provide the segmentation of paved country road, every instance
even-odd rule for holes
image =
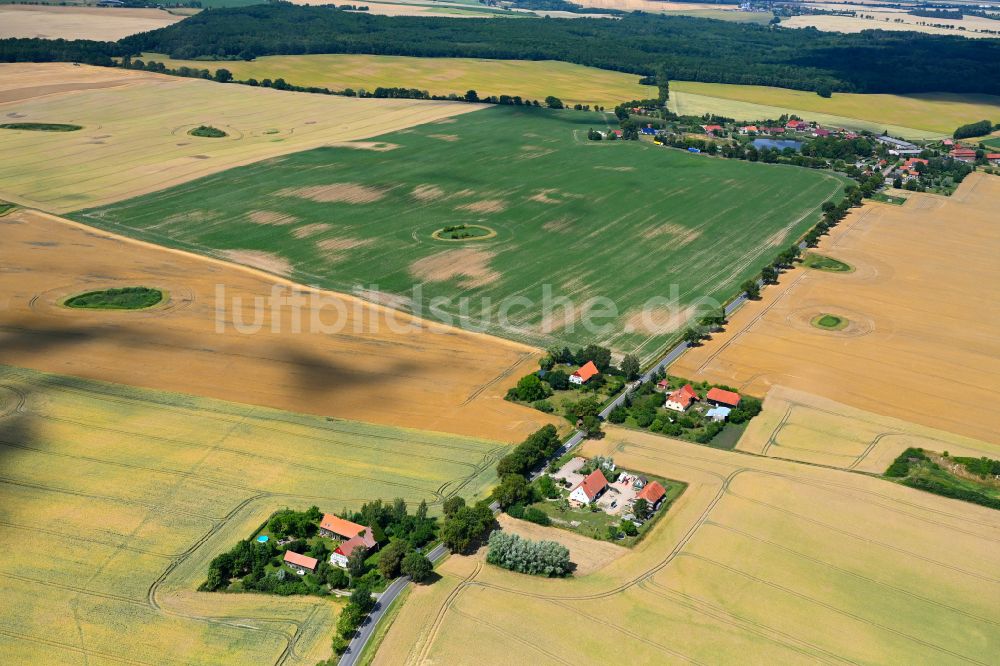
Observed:
[[[339,662],[339,666],[355,666],[377,626],[392,603],[410,583],[410,578],[405,576],[396,579],[382,594],[368,619],[349,644],[348,648]],[[681,342],[669,351],[664,357],[637,380],[627,385],[625,389],[599,413],[602,420],[606,419],[612,410],[623,403],[626,399],[640,384],[650,381],[657,372],[665,369],[679,358],[689,347],[688,342]],[[556,459],[577,446],[585,439],[585,434],[578,430],[552,455]],[[739,307],[748,300],[747,294],[743,291],[739,296],[723,308],[727,317]],[[428,553],[428,558],[435,563],[445,555],[447,549],[442,545],[438,545]],[[529,477],[533,480],[545,471],[546,465],[543,465]],[[491,506],[495,513],[499,510],[499,506],[495,504]]]
[[[350,642],[347,650],[342,656],[339,662],[339,666],[355,666],[379,623],[393,602],[411,582],[409,576],[402,576],[395,579],[380,596],[373,611],[369,615],[367,620]],[[446,554],[446,548],[439,544],[426,555],[433,563],[439,560]]]

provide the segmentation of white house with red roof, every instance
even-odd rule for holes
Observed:
[[[713,135],[724,131],[723,127],[719,125],[707,125],[703,126],[704,131],[708,134]]]
[[[759,130],[756,125],[748,125],[740,128],[739,131],[741,134],[746,135],[752,133],[756,134]]]
[[[785,127],[790,130],[804,130],[810,127],[809,123],[805,121],[797,120],[790,120],[786,123]]]
[[[592,361],[589,361],[569,376],[568,381],[574,384],[580,385],[584,384],[600,372],[597,367]]]
[[[575,487],[570,494],[569,499],[585,505],[592,503],[602,495],[608,487],[607,480],[601,469],[596,469]]]
[[[691,384],[687,384],[682,387],[672,392],[666,397],[665,408],[679,412],[685,412],[698,397]]]
[[[307,572],[314,572],[318,565],[318,560],[314,558],[297,553],[289,550],[284,553],[283,561],[299,575],[303,575]]]
[[[330,557],[330,563],[343,568],[347,568],[349,559],[356,550],[362,549],[366,554],[376,547],[377,543],[369,530],[366,527],[363,532],[339,544]]]

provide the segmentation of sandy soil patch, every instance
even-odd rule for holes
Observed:
[[[503,531],[516,534],[524,538],[536,541],[541,540],[555,541],[569,549],[571,562],[576,565],[574,576],[579,577],[598,571],[630,551],[626,548],[604,541],[600,541],[559,528],[542,526],[530,522],[512,518],[506,514],[500,514],[497,519]]]
[[[761,301],[744,306],[732,317],[727,329],[705,345],[685,354],[674,367],[676,374],[726,383],[762,396],[774,383],[809,392],[865,410],[986,441],[995,441],[1000,428],[1000,343],[1000,310],[983,304],[1000,302],[1000,237],[996,233],[995,202],[1000,200],[1000,178],[978,173],[968,177],[951,199],[914,193],[904,206],[868,205],[854,211],[820,243],[819,253],[842,258],[858,270],[843,274],[797,268],[782,277],[780,286],[767,288]],[[861,335],[822,331],[804,321],[821,312],[842,313],[865,329]],[[955,396],[955,402],[941,404],[940,395]],[[961,220],[961,234],[954,233],[953,220]]]
[[[375,239],[341,238],[331,238],[317,241],[317,246],[328,260],[337,261],[345,257],[350,250],[369,246],[375,243]]]
[[[0,38],[84,39],[100,41],[116,41],[127,36],[168,26],[185,18],[159,9],[78,7],[47,5],[2,5],[0,9]]]
[[[504,211],[507,207],[507,202],[500,199],[485,199],[480,201],[458,206],[455,210],[461,210],[478,213],[498,213]]]
[[[545,414],[503,401],[505,391],[536,365],[536,351],[522,345],[435,324],[347,295],[305,288],[252,269],[124,239],[39,213],[16,211],[0,218],[0,303],[0,364],[10,365],[306,413],[516,442],[546,422]],[[70,312],[58,305],[61,299],[84,290],[148,283],[169,291],[171,299],[163,308],[139,313]],[[276,312],[264,306],[257,333],[240,333],[235,324],[255,322],[254,298],[266,304],[275,286],[307,294],[299,333],[294,330],[291,306]],[[135,358],[142,358],[142,372],[136,372]]]
[[[539,190],[528,198],[532,201],[547,204],[557,204],[562,203],[569,199],[579,198],[580,195],[564,192],[557,189],[550,189],[545,189]]]
[[[458,135],[450,134],[429,134],[428,137],[448,142],[456,142],[460,140],[460,138]]]
[[[683,247],[698,239],[701,235],[700,230],[692,229],[673,223],[663,223],[642,233],[642,237],[647,240],[651,240],[661,238],[667,236],[669,246],[678,248]]]
[[[369,150],[384,150],[396,147],[382,142],[364,142],[367,138],[482,108],[478,105],[418,100],[356,99],[216,83],[130,70],[77,66],[67,63],[0,63],[0,117],[15,113],[22,122],[72,122],[85,129],[69,133],[4,132],[0,137],[0,199],[54,212],[65,212],[98,206],[162,189],[237,166],[322,146],[338,146]],[[210,154],[203,142],[188,140],[183,131],[201,124],[227,128],[232,137],[212,145]],[[278,138],[264,132],[279,129]]]
[[[328,185],[293,188],[287,188],[274,193],[279,196],[303,198],[322,203],[346,203],[359,204],[370,203],[380,200],[388,190],[354,183],[337,183]]]
[[[542,228],[547,231],[554,232],[563,232],[569,230],[577,220],[573,218],[566,216],[547,221]]]
[[[446,250],[415,261],[410,266],[411,273],[419,279],[432,282],[442,282],[460,278],[459,285],[464,288],[471,288],[484,286],[494,283],[502,277],[500,273],[490,268],[489,264],[496,253],[487,250],[468,248]]]
[[[388,152],[396,149],[400,146],[389,142],[353,141],[347,142],[337,142],[326,144],[329,147],[346,148],[358,150],[365,150],[377,152]]]
[[[248,215],[250,221],[256,224],[281,226],[296,223],[297,217],[288,214],[272,211],[254,211]]]
[[[423,184],[415,187],[411,193],[413,197],[420,201],[434,201],[444,197],[444,192],[439,186],[428,184]]]
[[[219,252],[220,256],[227,260],[262,270],[266,272],[286,276],[292,272],[292,266],[288,260],[276,254],[257,250],[224,250]]]
[[[324,232],[332,228],[332,225],[325,223],[312,223],[296,228],[291,234],[296,238],[303,239],[315,236]]]
[[[698,309],[694,306],[689,306],[681,309],[658,306],[654,306],[641,309],[628,317],[625,327],[626,332],[639,332],[653,335],[671,333],[686,325],[695,314]]]

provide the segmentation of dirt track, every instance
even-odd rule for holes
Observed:
[[[996,224],[996,202],[1000,200],[1000,178],[973,173],[952,198],[914,194],[904,206],[869,204],[852,214],[822,241],[819,252],[853,265],[855,272],[839,274],[798,268],[782,276],[780,285],[764,290],[764,299],[739,309],[724,333],[682,357],[671,373],[729,383],[761,396],[773,385],[778,384],[823,396],[858,408],[990,442],[997,442],[1000,429],[1000,312],[995,305],[1000,299],[1000,232]],[[810,318],[821,313],[842,314],[852,321],[845,331],[824,331],[808,325]]]
[[[0,220],[0,363],[94,379],[191,394],[299,412],[475,436],[502,441],[517,441],[547,421],[542,413],[502,401],[505,389],[535,365],[536,350],[497,339],[432,324],[346,296],[297,287],[304,298],[301,333],[294,332],[290,304],[273,318],[269,309],[262,313],[262,330],[250,335],[234,329],[240,318],[248,325],[253,322],[252,300],[269,296],[274,285],[288,288],[292,284],[250,269],[127,240],[35,211],[15,211]],[[65,297],[85,290],[130,285],[155,286],[169,291],[169,303],[141,312],[74,312],[58,305]],[[333,327],[339,315],[344,324],[340,332],[310,332],[316,311],[322,324]],[[224,287],[223,333],[218,332],[216,296],[219,285]],[[318,305],[310,300],[312,293],[325,297]]]

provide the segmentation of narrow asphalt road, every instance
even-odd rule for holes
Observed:
[[[393,581],[386,590],[382,593],[364,625],[360,627],[354,638],[350,641],[347,651],[343,654],[339,662],[339,666],[355,666],[379,623],[391,605],[402,592],[411,582],[409,576],[401,576]],[[439,560],[446,554],[446,548],[439,544],[426,555],[433,563]]]
[[[410,583],[410,578],[405,576],[395,579],[381,596],[365,624],[360,628],[339,661],[339,666],[355,666],[363,651],[379,623],[393,602]],[[605,420],[612,410],[623,403],[627,397],[642,383],[649,381],[659,371],[664,370],[681,356],[689,347],[688,342],[681,342],[669,351],[664,357],[637,380],[631,383],[598,414]],[[582,431],[575,431],[553,456],[553,460],[576,447],[586,438]],[[749,299],[744,291],[724,308],[727,317]],[[447,549],[442,545],[438,545],[428,553],[428,558],[435,563],[445,555]],[[531,475],[532,481],[544,472],[545,466]],[[491,505],[495,513],[499,510],[499,506]]]

